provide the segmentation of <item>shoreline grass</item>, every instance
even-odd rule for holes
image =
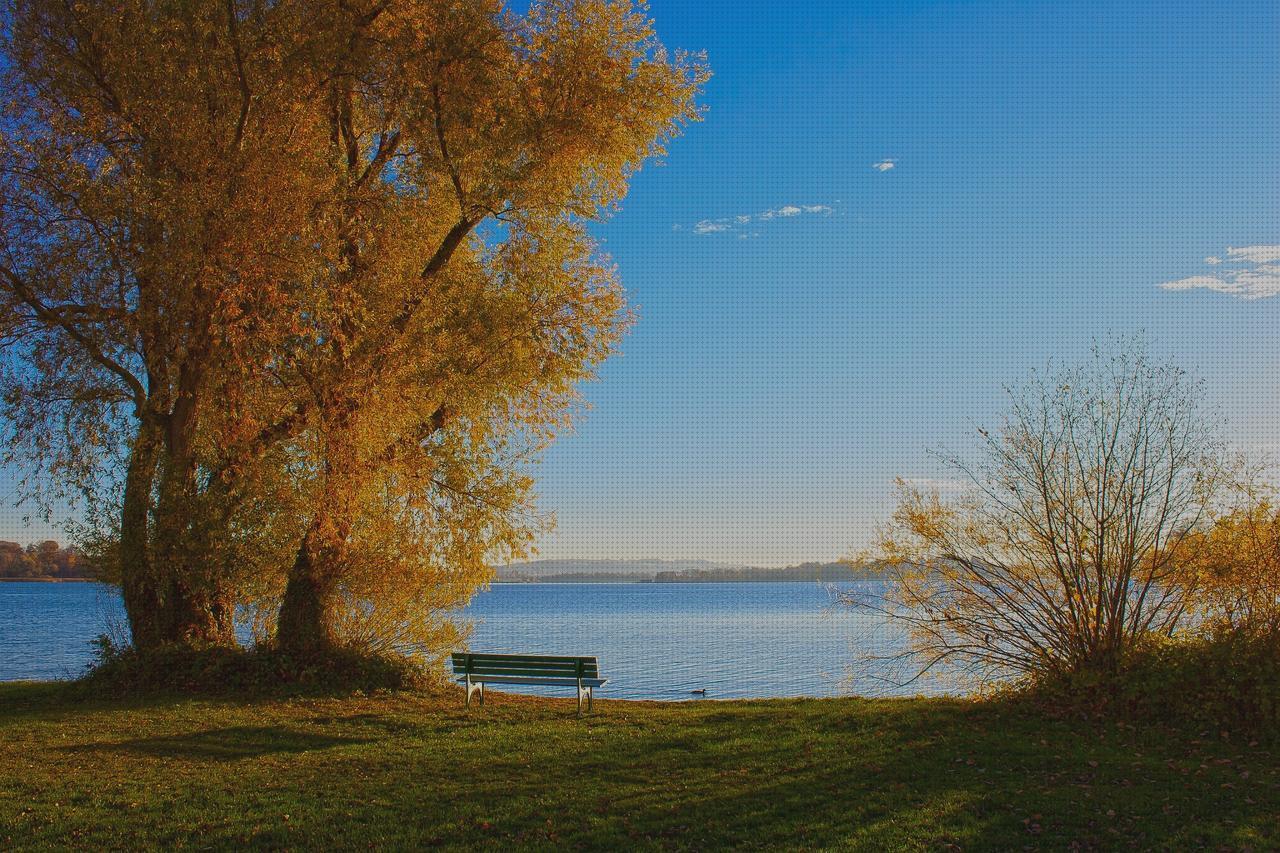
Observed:
[[[63,683],[0,683],[0,847],[7,849],[152,847],[214,849],[477,847],[706,849],[719,847],[889,849],[1273,849],[1280,845],[1280,767],[1275,744],[1250,742],[1225,733],[1047,718],[1023,706],[949,699],[803,699],[665,703],[598,700],[595,715],[576,720],[570,700],[493,693],[485,708],[463,709],[460,692],[290,699],[178,698],[84,700]]]

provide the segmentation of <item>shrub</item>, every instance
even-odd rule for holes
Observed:
[[[430,675],[405,657],[340,648],[309,656],[287,653],[268,645],[243,647],[170,645],[143,652],[131,647],[118,647],[106,635],[97,639],[97,660],[77,684],[90,695],[121,696],[179,694],[196,695],[246,694],[349,694],[355,692],[418,690],[434,686]]]
[[[1140,346],[1122,345],[1112,355],[1098,347],[1081,366],[1035,375],[1021,391],[1011,391],[1010,407],[1002,425],[986,432],[973,450],[946,460],[955,491],[899,480],[899,505],[879,540],[880,565],[888,568],[885,593],[857,590],[843,598],[850,605],[883,613],[908,628],[912,646],[897,659],[922,674],[939,667],[987,686],[1009,679],[1068,679],[1098,671],[1112,673],[1141,636],[1176,629],[1186,611],[1183,586],[1176,582],[1179,533],[1196,526],[1229,469],[1215,420],[1204,410],[1201,386],[1178,368],[1146,359]]]
[[[1140,721],[1198,725],[1217,731],[1241,731],[1274,737],[1280,724],[1280,635],[1220,630],[1174,637],[1147,634],[1124,655],[1116,671],[1082,670],[1060,677],[1042,679],[1033,684],[1029,693],[1038,703],[1053,711],[1115,717]]]
[[[1259,498],[1260,487],[1242,485],[1235,488],[1247,499],[1242,505],[1214,519],[1211,525],[1188,534],[1179,544],[1181,555],[1177,581],[1187,590],[1187,600],[1203,622],[1254,635],[1280,635],[1280,509],[1271,498],[1272,488]]]

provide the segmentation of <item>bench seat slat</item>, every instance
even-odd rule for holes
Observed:
[[[594,672],[600,668],[594,665],[578,667],[574,666],[547,666],[544,662],[537,665],[521,666],[516,663],[474,663],[469,666],[464,663],[454,663],[453,669],[462,672],[468,671],[475,672],[503,671],[520,672],[565,672],[569,675],[574,675],[578,672]]]
[[[577,682],[576,678],[520,676],[485,676],[478,678],[473,675],[472,682],[519,684],[553,686],[576,686]],[[609,679],[593,678],[582,678],[583,687],[599,687],[607,683]],[[458,679],[459,683],[465,683],[465,677]]]
[[[469,662],[471,666],[476,668],[483,667],[518,668],[542,669],[576,671],[579,667],[586,668],[597,668],[598,664],[594,661],[585,661],[580,663],[556,663],[505,661],[496,661],[480,659],[476,659]],[[453,663],[455,667],[464,667],[468,665],[468,661],[456,659]]]
[[[574,680],[579,677],[574,674],[539,672],[473,672],[469,673],[453,673],[458,677],[463,678],[468,675],[475,681],[498,677],[510,677],[514,678],[527,677],[556,678],[564,680]],[[601,677],[599,672],[594,673],[583,673],[581,677],[585,679]]]
[[[454,670],[454,675],[467,675],[469,671],[473,679],[488,675],[539,675],[549,679],[575,679],[580,675],[585,679],[596,679],[600,674],[599,670],[584,670],[578,672],[559,670],[509,670],[502,667],[476,667],[476,669],[466,670]]]
[[[531,662],[575,664],[580,661],[596,662],[597,658],[593,656],[559,656],[470,653],[470,657],[474,660],[482,660],[512,662]],[[455,653],[452,656],[455,661],[466,659],[468,653]]]

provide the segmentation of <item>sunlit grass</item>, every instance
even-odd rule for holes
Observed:
[[[1215,734],[1048,719],[1014,707],[947,700],[784,700],[669,704],[600,701],[595,716],[576,720],[571,701],[492,695],[488,706],[465,711],[456,695],[247,701],[186,699],[83,703],[57,685],[0,685],[0,847],[114,847],[281,848],[535,845],[545,847],[799,847],[1021,849],[1117,846],[1271,848],[1280,843],[1280,763],[1269,746]]]

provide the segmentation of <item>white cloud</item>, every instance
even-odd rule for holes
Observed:
[[[1219,278],[1211,276],[1194,276],[1183,279],[1165,282],[1158,285],[1162,289],[1172,291],[1183,291],[1197,289],[1204,289],[1232,293],[1236,292],[1236,288],[1231,284]]]
[[[697,234],[703,234],[721,232],[729,230],[732,226],[725,221],[715,220],[703,220],[693,225],[693,232]]]
[[[1181,279],[1160,283],[1159,288],[1169,291],[1186,291],[1202,289],[1225,294],[1243,300],[1250,301],[1280,296],[1280,245],[1257,245],[1248,247],[1228,247],[1225,263],[1238,265],[1210,275],[1196,275]],[[1205,258],[1205,264],[1217,267],[1225,262],[1218,255]]]
[[[728,232],[743,233],[753,223],[767,222],[779,218],[793,218],[805,215],[817,215],[828,216],[834,213],[834,209],[831,205],[817,204],[796,205],[788,204],[753,214],[740,214],[735,216],[701,220],[688,228],[692,233],[701,235]],[[673,231],[685,230],[685,227],[677,223],[672,226]],[[757,236],[753,231],[749,236]]]
[[[888,171],[896,167],[896,159],[892,158],[887,158],[873,164],[871,167],[883,173]]]
[[[1280,245],[1260,245],[1248,247],[1228,247],[1227,254],[1230,259],[1252,263],[1267,264],[1280,261]]]

